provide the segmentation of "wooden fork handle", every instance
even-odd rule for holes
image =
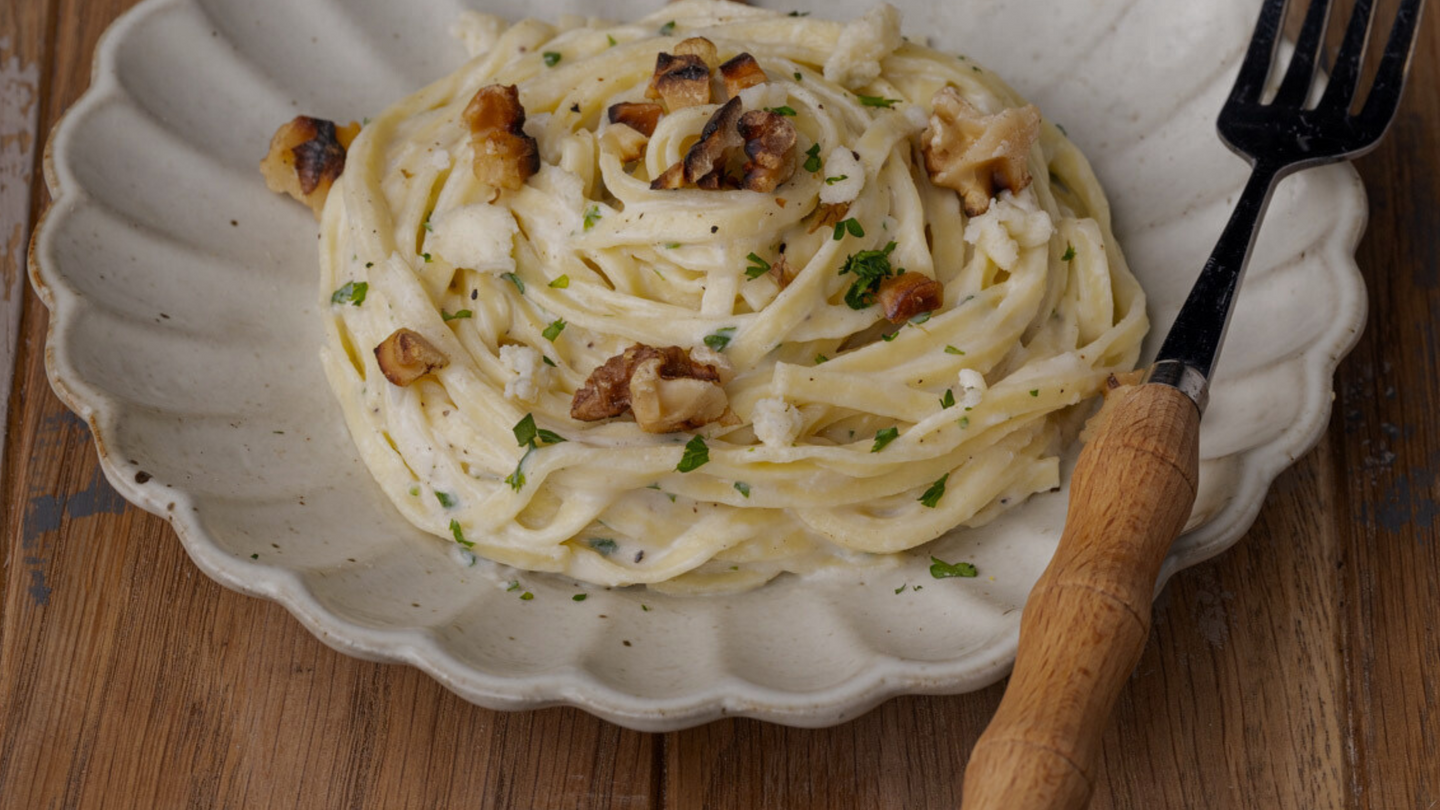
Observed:
[[[1067,519],[1057,552],[1028,598],[1023,615],[1015,667],[997,713],[975,747],[965,773],[963,799],[964,810],[1067,810],[1086,807],[1093,787],[1095,755],[1116,698],[1139,659],[1148,636],[1154,590],[1161,563],[1189,517],[1197,488],[1199,408],[1184,394],[1167,385],[1149,384],[1113,391],[1095,435],[1082,452],[1072,478]]]

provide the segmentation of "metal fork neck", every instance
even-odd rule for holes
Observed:
[[[1208,386],[1233,310],[1233,304],[1257,234],[1259,224],[1284,167],[1257,162],[1224,230],[1164,341],[1146,381],[1174,386],[1192,399],[1203,414],[1208,401]]]

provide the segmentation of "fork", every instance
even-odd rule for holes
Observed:
[[[1263,99],[1288,1],[1265,0],[1254,35],[1217,123],[1222,141],[1252,164],[1253,171],[1231,217],[1141,385],[1112,390],[1073,473],[1065,529],[1054,557],[1030,594],[1023,615],[1014,670],[996,714],[976,744],[965,773],[963,803],[966,810],[1054,810],[1085,807],[1093,788],[1096,750],[1117,696],[1139,659],[1148,636],[1157,577],[1166,553],[1189,519],[1198,480],[1198,427],[1208,399],[1209,383],[1256,233],[1274,187],[1283,177],[1301,169],[1354,158],[1373,149],[1393,121],[1407,73],[1425,0],[1401,0],[1377,73],[1363,106],[1352,112],[1375,12],[1373,0],[1356,0],[1330,77],[1314,106],[1307,104],[1316,91],[1316,63],[1330,15],[1330,0],[1311,0],[1289,66],[1272,100]]]

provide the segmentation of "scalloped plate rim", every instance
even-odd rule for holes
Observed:
[[[106,479],[127,501],[168,520],[195,566],[226,588],[279,603],[326,646],[364,659],[413,665],[468,701],[493,710],[521,710],[568,704],[633,730],[660,732],[687,728],[727,716],[749,717],[796,727],[823,727],[859,716],[892,697],[907,694],[956,694],[983,688],[1008,673],[1018,639],[1018,624],[978,663],[974,654],[945,662],[910,661],[875,651],[863,672],[822,690],[782,692],[727,673],[706,691],[675,698],[643,698],[615,689],[571,666],[543,677],[486,675],[448,656],[424,630],[381,630],[344,619],[323,608],[296,571],[244,562],[220,551],[209,538],[183,488],[170,489],[164,503],[133,480],[138,468],[107,453],[106,442],[121,407],[57,359],[57,338],[66,324],[84,310],[85,302],[42,262],[61,221],[90,199],[83,191],[64,188],[56,149],[85,112],[124,91],[116,77],[115,50],[122,35],[153,14],[193,0],[143,0],[113,21],[100,36],[93,58],[90,87],[55,121],[43,150],[44,177],[52,198],[37,222],[28,252],[27,273],[35,292],[50,312],[44,354],[47,376],[58,398],[89,425]],[[1302,364],[1302,380],[1309,384],[1317,374],[1330,384],[1305,386],[1306,402],[1300,418],[1267,443],[1237,453],[1246,483],[1217,515],[1197,530],[1206,540],[1171,553],[1164,563],[1155,593],[1177,572],[1214,557],[1234,545],[1253,524],[1276,477],[1317,444],[1329,423],[1335,369],[1361,336],[1367,316],[1367,292],[1353,255],[1369,221],[1364,186],[1352,166],[1343,163],[1352,194],[1336,194],[1351,209],[1335,219],[1337,226],[1323,241],[1322,254],[1335,263],[1342,316],[1306,351],[1281,362]]]

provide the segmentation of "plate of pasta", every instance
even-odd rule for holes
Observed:
[[[32,281],[52,313],[47,364],[56,392],[91,424],[109,480],[132,502],[169,519],[197,565],[224,585],[281,602],[325,642],[352,655],[415,664],[470,701],[501,709],[569,703],[628,726],[664,731],[734,713],[802,726],[838,723],[897,693],[970,691],[1003,676],[1014,653],[1020,608],[1061,534],[1067,471],[1096,402],[1146,359],[1148,329],[1169,324],[1245,176],[1214,137],[1212,120],[1244,45],[1253,10],[1239,0],[1192,12],[1145,0],[1042,9],[1043,3],[836,3],[780,10],[719,0],[417,4],[148,0],[114,25],[99,47],[94,85],[51,136],[45,168],[55,201],[33,244]],[[1162,578],[1229,547],[1252,522],[1271,479],[1316,440],[1327,420],[1333,368],[1363,327],[1364,292],[1351,255],[1365,223],[1363,190],[1347,165],[1289,178],[1272,204],[1202,430],[1201,488],[1189,530],[1171,550]]]

